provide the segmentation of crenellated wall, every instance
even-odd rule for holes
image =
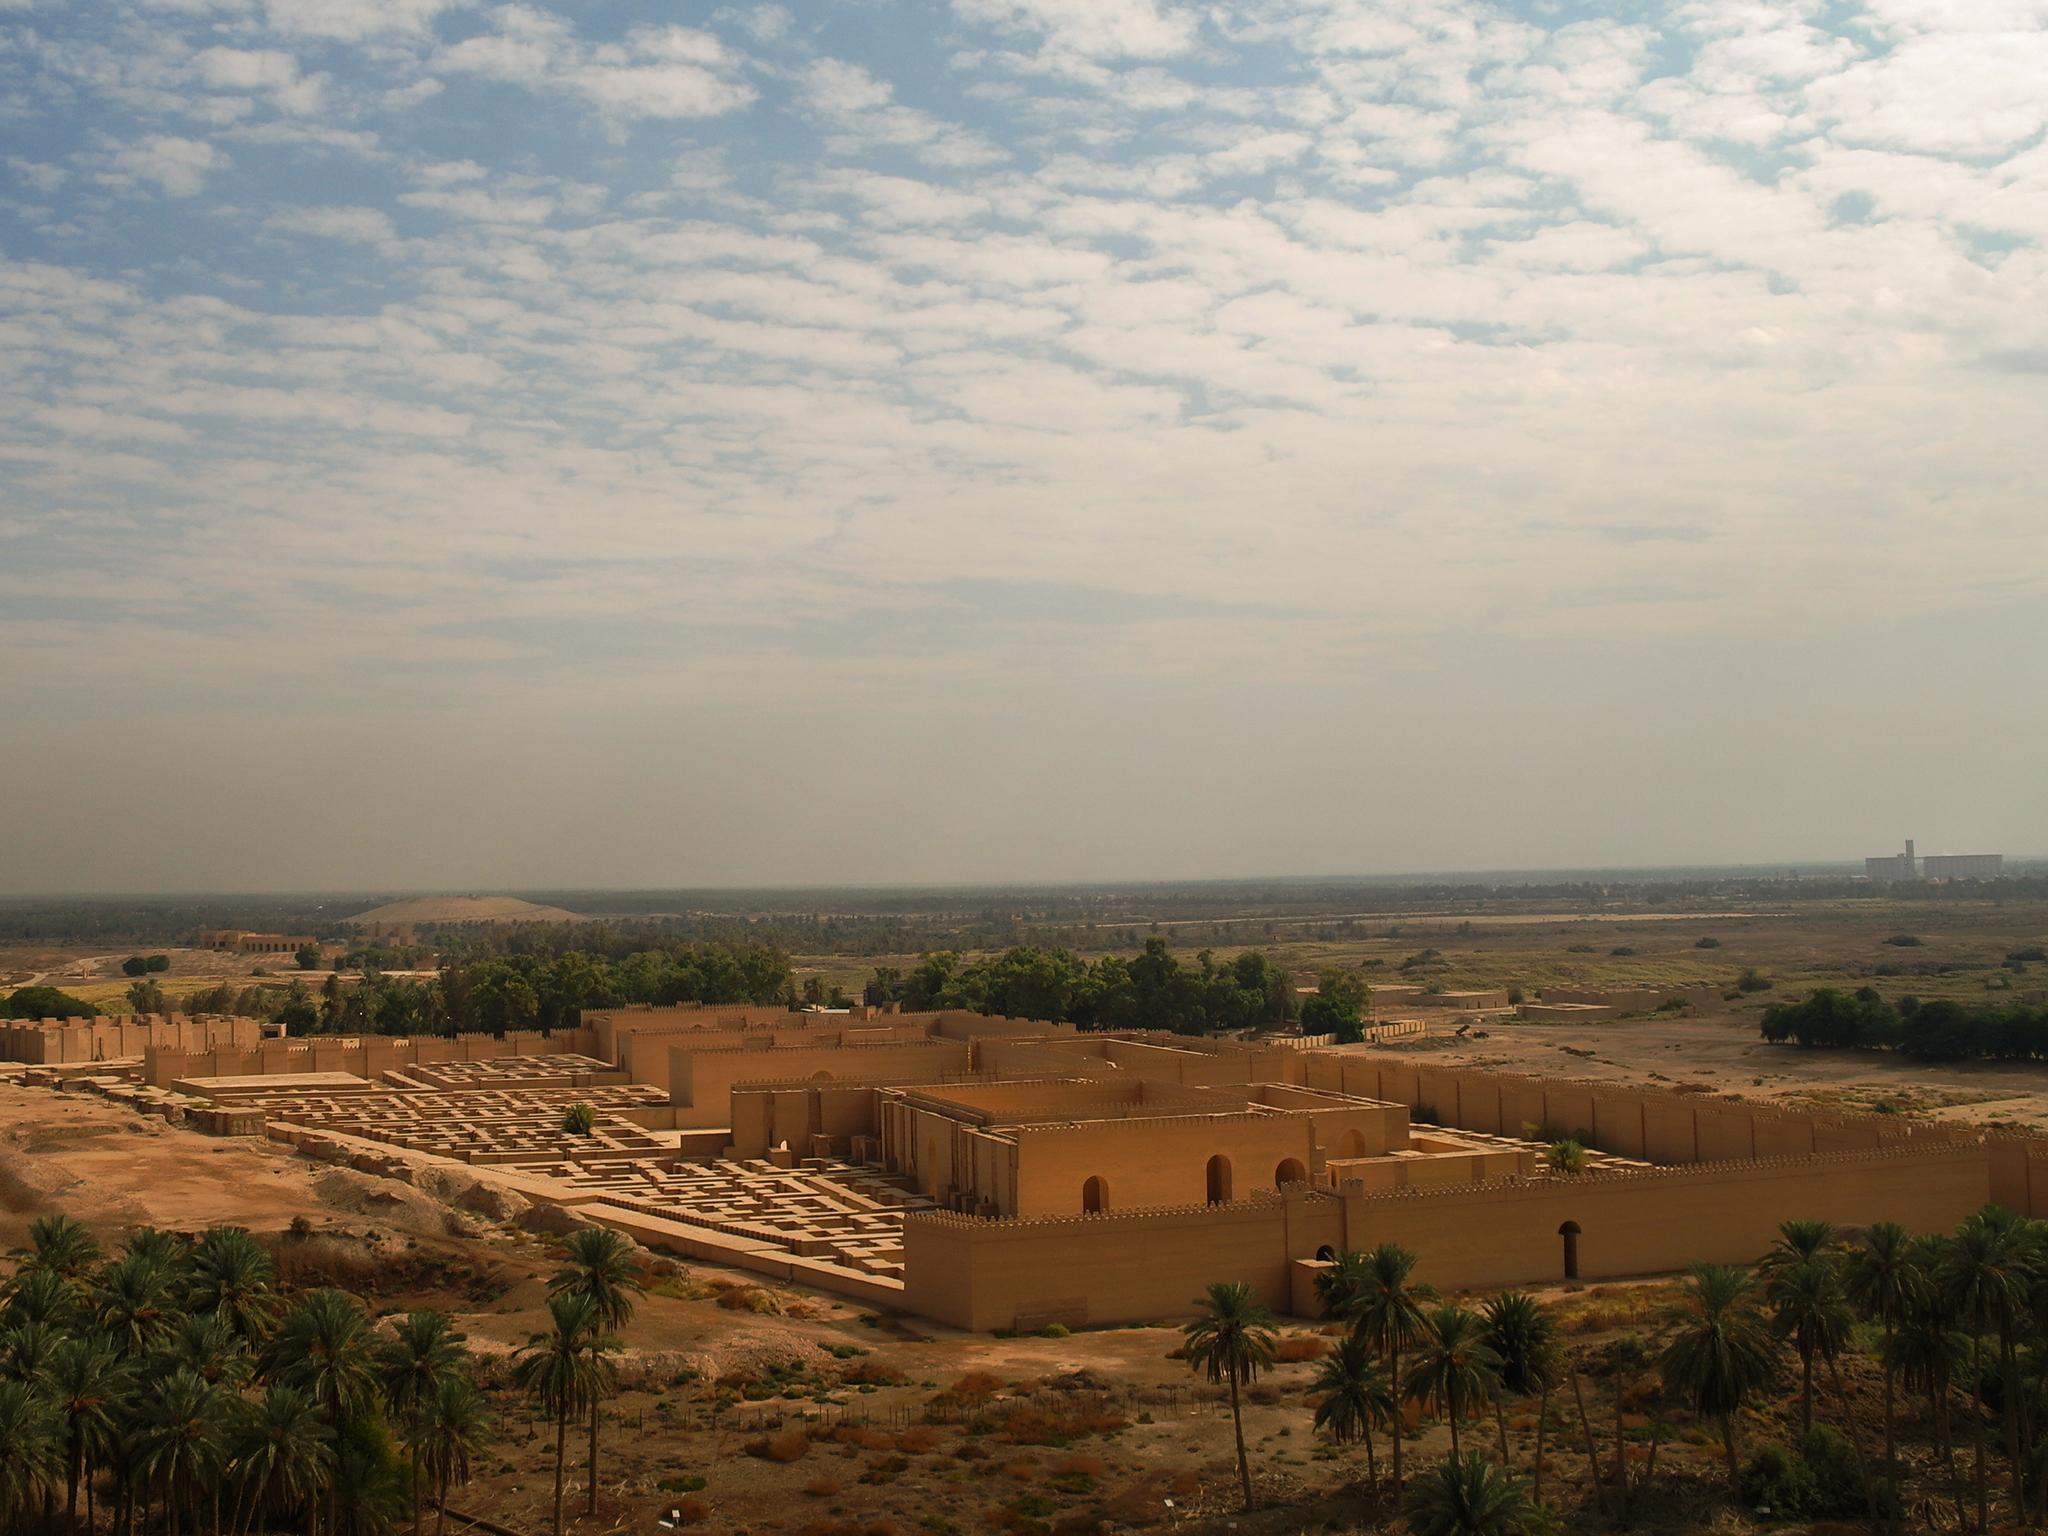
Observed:
[[[227,1016],[127,1015],[84,1020],[0,1021],[0,1060],[42,1065],[86,1063],[141,1058],[148,1049],[203,1051],[218,1047],[245,1048],[259,1044],[265,1027],[256,1019]]]
[[[487,1060],[518,1055],[590,1054],[593,1042],[587,1026],[551,1032],[515,1032],[500,1036],[480,1033],[451,1036],[319,1036],[268,1040],[245,1047],[192,1051],[153,1047],[143,1052],[142,1080],[153,1087],[165,1087],[179,1080],[220,1077],[342,1072],[375,1081],[385,1071],[403,1071],[414,1064]]]

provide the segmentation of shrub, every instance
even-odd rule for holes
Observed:
[[[1883,941],[1886,945],[1903,948],[1910,947],[1919,947],[1923,946],[1923,940],[1916,935],[1906,934],[1894,934]]]
[[[1625,945],[1612,948],[1609,953],[1613,957],[1629,957],[1636,954],[1634,947]]]
[[[803,1486],[803,1491],[807,1496],[815,1498],[830,1498],[838,1496],[843,1490],[843,1485],[834,1479],[822,1475],[811,1479]]]
[[[801,1459],[810,1449],[809,1437],[800,1429],[791,1428],[779,1431],[773,1435],[759,1437],[746,1443],[743,1448],[748,1455],[781,1463],[789,1463]]]
[[[723,1309],[750,1312],[755,1314],[776,1316],[782,1313],[781,1303],[773,1293],[764,1288],[750,1285],[735,1285],[719,1288],[716,1298],[716,1305]]]
[[[2010,952],[2005,956],[2006,962],[2014,964],[2048,961],[2048,948],[2038,945],[2031,945]]]
[[[1865,1481],[1856,1459],[1854,1448],[1843,1433],[1827,1425],[1816,1424],[1801,1441],[1801,1459],[1815,1486],[1814,1501],[1807,1512],[1825,1516],[1847,1516],[1865,1513],[1867,1509]]]
[[[1276,1347],[1275,1358],[1279,1363],[1298,1363],[1319,1360],[1329,1353],[1330,1346],[1327,1339],[1314,1335],[1296,1335],[1283,1336]]]
[[[678,1525],[694,1525],[702,1522],[709,1517],[709,1508],[705,1501],[695,1496],[682,1498],[672,1509]]]
[[[1751,967],[1744,970],[1738,980],[1737,987],[1740,992],[1751,993],[1770,990],[1774,984],[1755,968]]]
[[[1037,1330],[1038,1336],[1045,1338],[1056,1339],[1070,1337],[1070,1331],[1066,1325],[1055,1321],[1046,1324]]]
[[[1703,936],[1695,941],[1694,948],[1705,949],[1713,949],[1721,947],[1721,942],[1718,938],[1711,936]]]
[[[596,1111],[594,1106],[587,1102],[579,1102],[570,1105],[563,1114],[562,1129],[567,1135],[588,1136],[594,1132],[596,1121]]]
[[[1589,954],[1595,952],[1596,946],[1585,943],[1578,943],[1567,946],[1566,952],[1576,954]]]
[[[1818,1489],[1812,1474],[1803,1462],[1783,1446],[1773,1444],[1761,1447],[1743,1468],[1741,1483],[1744,1502],[1757,1511],[1783,1518],[1798,1518],[1809,1512],[1818,1500]]]
[[[690,1493],[702,1491],[706,1486],[706,1479],[703,1475],[691,1473],[679,1473],[663,1478],[656,1485],[661,1492]]]

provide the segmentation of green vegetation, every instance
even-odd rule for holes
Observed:
[[[122,974],[132,977],[139,977],[151,973],[166,972],[169,968],[169,957],[164,954],[156,954],[148,956],[132,955],[122,962]]]
[[[594,1131],[596,1122],[596,1111],[593,1105],[587,1102],[577,1102],[568,1106],[563,1115],[562,1128],[565,1133],[577,1136],[588,1136]]]
[[[71,1018],[86,1019],[97,1017],[100,1011],[93,1005],[49,986],[36,985],[18,988],[0,1003],[0,1017],[15,1019]]]
[[[1184,1328],[1186,1354],[1191,1367],[1206,1374],[1209,1381],[1228,1384],[1243,1505],[1248,1513],[1254,1504],[1242,1422],[1241,1390],[1275,1363],[1276,1338],[1273,1315],[1255,1299],[1251,1286],[1240,1281],[1211,1284],[1198,1303],[1202,1314]]]
[[[957,1008],[990,1015],[1069,1022],[1085,1028],[1173,1030],[1189,1034],[1279,1025],[1294,1015],[1290,975],[1263,951],[1247,950],[1226,963],[1205,949],[1191,968],[1178,960],[1165,939],[1154,937],[1134,956],[1106,955],[1090,963],[1066,950],[1020,947],[965,965],[955,952],[927,953],[910,971],[878,966],[864,992],[870,1004],[899,1003],[908,1009]],[[1331,971],[1332,995],[1316,1016],[1337,1022],[1362,1010],[1370,991],[1356,975]]]
[[[0,1529],[26,1529],[62,1492],[67,1532],[92,1531],[101,1495],[112,1498],[110,1530],[184,1532],[317,1528],[325,1536],[389,1536],[409,1502],[416,1533],[427,1488],[442,1503],[450,1486],[465,1481],[488,1436],[488,1418],[462,1336],[439,1312],[414,1312],[382,1332],[355,1300],[332,1288],[285,1295],[268,1251],[242,1228],[216,1227],[191,1240],[145,1227],[131,1234],[119,1256],[105,1256],[83,1227],[62,1214],[39,1217],[0,1296]]]
[[[1895,1005],[1867,986],[1850,995],[1833,988],[1817,989],[1800,1002],[1777,1004],[1765,1010],[1760,1027],[1766,1041],[1812,1047],[1888,1050],[1925,1062],[1982,1059],[2013,1061],[2048,1061],[2048,1006],[2021,1004],[1999,1007],[1973,1007],[1947,1000],[1923,1002],[1908,996]]]

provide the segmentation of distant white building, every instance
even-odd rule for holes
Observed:
[[[1907,839],[1903,854],[1865,858],[1866,878],[1877,883],[1909,883],[1920,879],[1913,840]]]

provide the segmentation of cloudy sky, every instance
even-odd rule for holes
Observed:
[[[0,0],[0,889],[456,887],[1159,877],[1847,857],[1891,849],[2048,853],[2048,489],[2048,0],[811,0],[806,5],[426,0]]]

